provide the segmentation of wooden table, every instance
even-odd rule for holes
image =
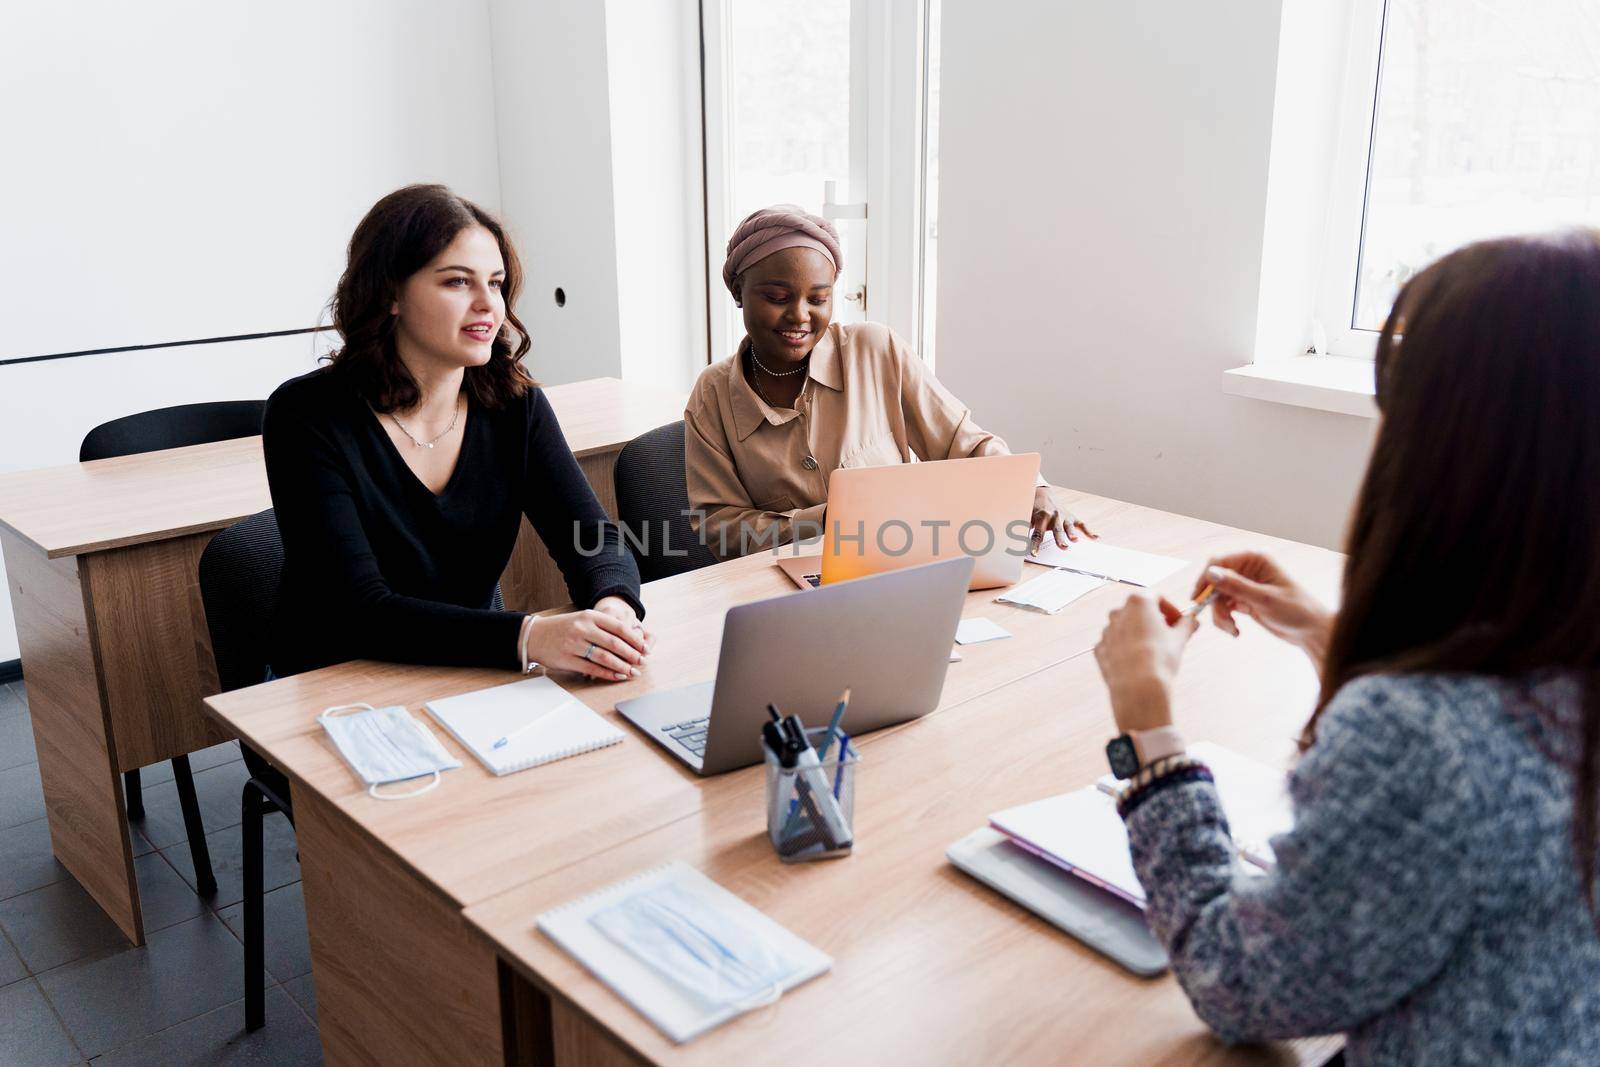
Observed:
[[[1125,588],[1107,586],[1051,617],[995,603],[996,590],[970,593],[964,615],[991,617],[1014,635],[1010,640],[963,647],[934,716],[864,737],[858,854],[840,863],[785,868],[762,837],[761,767],[701,780],[632,730],[626,743],[525,773],[495,779],[441,730],[435,733],[465,764],[422,802],[382,804],[367,796],[314,719],[323,707],[358,700],[420,708],[421,701],[508,680],[504,673],[355,662],[207,699],[209,709],[291,776],[323,1045],[330,1062],[445,1059],[490,1063],[531,1053],[626,1048],[628,1058],[757,1053],[770,1016],[866,990],[873,975],[906,973],[899,956],[949,983],[928,991],[946,997],[965,980],[994,981],[1014,971],[1010,960],[975,953],[992,935],[1001,948],[1039,942],[1026,966],[1056,975],[1068,993],[1104,974],[1109,992],[1091,1001],[1104,1010],[1124,994],[1157,1013],[1152,1039],[1220,1055],[1170,980],[1142,984],[942,865],[943,846],[982,824],[987,811],[1069,788],[1101,773],[1108,717],[1088,652]],[[676,1052],[619,1001],[530,934],[535,913],[612,882],[664,855],[688,859],[837,956],[836,972],[762,1013]],[[764,555],[652,583],[643,594],[658,644],[640,679],[613,686],[561,678],[578,697],[610,718],[620,698],[712,677],[726,607],[795,590]],[[1332,553],[1095,497],[1078,497],[1075,506],[1109,541],[1194,561],[1162,587],[1184,592],[1205,557],[1247,545],[1267,548],[1325,593],[1334,588],[1341,560]],[[1309,670],[1260,638],[1240,646],[1272,666],[1253,706],[1287,704],[1259,746],[1240,733],[1245,712],[1217,719],[1217,736],[1245,752],[1282,758],[1312,681]],[[965,909],[945,956],[941,937],[894,919],[902,910],[941,931],[940,911],[956,902]],[[789,879],[853,904],[829,919],[809,889],[792,897],[809,904],[794,911],[777,897]],[[907,1031],[894,1031],[847,1061],[878,1051],[915,1051]],[[966,1025],[992,1039],[1003,1031],[966,1013]],[[872,892],[881,886],[910,894],[897,903]],[[1240,661],[1211,669],[1230,684]],[[886,981],[873,1004],[899,1002]],[[1197,643],[1237,653],[1212,634]]]
[[[697,813],[465,910],[468,923],[488,939],[511,971],[504,1002],[511,1063],[769,1063],[789,1054],[794,1035],[826,1033],[829,1063],[1058,1063],[1171,1065],[1241,1063],[1322,1064],[1339,1048],[1337,1039],[1318,1039],[1270,1048],[1230,1050],[1209,1034],[1172,978],[1139,979],[948,864],[945,847],[985,824],[989,813],[1089,784],[1106,771],[1103,749],[1113,719],[1093,655],[1087,652],[905,726],[863,738],[856,785],[856,847],[849,859],[785,867],[764,833],[764,780],[752,774]],[[678,1047],[535,928],[539,914],[673,859],[687,862],[835,958],[833,971],[788,993],[777,1003]],[[1259,760],[1285,765],[1315,691],[1315,678],[1302,655],[1257,633],[1240,647],[1215,630],[1197,635],[1178,685],[1176,707],[1190,737],[1217,740]]]
[[[231,738],[202,712],[200,700],[218,688],[197,578],[198,557],[215,532],[270,505],[259,437],[0,476],[0,534],[28,687],[37,751],[54,853],[135,944],[143,943],[143,927],[120,774]],[[640,433],[682,417],[684,394],[600,379],[549,388],[547,393],[580,464],[609,513],[616,514],[612,470],[620,446]],[[533,611],[568,599],[555,565],[525,522],[502,586],[507,606]]]

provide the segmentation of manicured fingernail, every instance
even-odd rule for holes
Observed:
[[[1223,578],[1223,572],[1219,567],[1213,566],[1209,566],[1206,570],[1205,575],[1209,580],[1216,581],[1221,581]]]

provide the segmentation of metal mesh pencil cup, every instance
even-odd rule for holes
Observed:
[[[771,750],[766,748],[766,807],[769,838],[784,863],[791,863],[849,855],[854,844],[853,805],[858,757],[853,742],[835,742],[817,764],[785,769]],[[813,750],[819,752],[828,730],[818,727],[805,731]]]

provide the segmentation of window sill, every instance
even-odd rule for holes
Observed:
[[[1223,392],[1255,399],[1369,418],[1378,416],[1374,396],[1373,365],[1371,361],[1330,356],[1299,356],[1252,364],[1224,371]]]

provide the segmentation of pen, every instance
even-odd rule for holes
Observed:
[[[1217,594],[1217,588],[1212,584],[1208,584],[1200,590],[1197,597],[1186,607],[1180,613],[1180,617],[1196,617],[1207,607]]]
[[[496,750],[503,748],[512,740],[522,735],[541,723],[544,717],[548,714],[550,709],[545,709],[529,721],[518,728],[501,737],[492,744],[491,749]]]
[[[851,690],[847,687],[841,695],[829,724],[827,731],[817,749],[819,760],[825,758],[831,745],[832,739],[840,735],[839,727],[851,696]]]
[[[849,743],[849,735],[841,735],[841,745],[838,755],[833,790],[833,795],[837,801],[840,797],[845,764]]]

